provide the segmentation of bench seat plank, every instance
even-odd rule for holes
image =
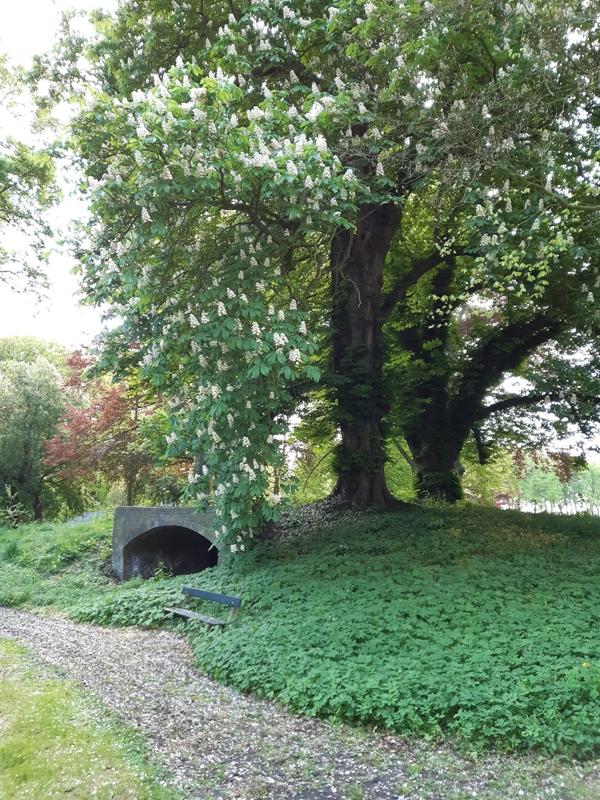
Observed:
[[[184,586],[181,593],[194,597],[202,599],[209,600],[227,605],[233,607],[239,607],[241,603],[241,598],[211,592],[194,588],[195,587]]]
[[[214,625],[223,625],[227,624],[227,621],[214,618],[181,608],[165,608],[162,610],[166,613],[171,613],[180,615],[192,619],[198,619],[207,624]]]

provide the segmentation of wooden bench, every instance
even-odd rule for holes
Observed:
[[[224,604],[231,607],[229,615],[226,620],[219,619],[197,613],[186,608],[163,608],[164,612],[175,614],[191,619],[197,619],[208,625],[213,625],[224,626],[234,620],[241,602],[241,596],[230,596],[202,590],[187,586],[183,586],[182,592],[185,596],[185,602],[188,602],[190,597],[202,599]]]

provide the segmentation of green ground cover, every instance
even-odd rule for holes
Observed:
[[[252,553],[225,559],[221,566],[192,577],[164,577],[114,586],[105,573],[109,521],[95,523],[93,546],[89,528],[71,529],[71,550],[76,552],[78,536],[88,544],[62,565],[48,555],[62,550],[64,525],[44,532],[31,526],[17,542],[13,533],[0,534],[0,603],[19,605],[52,605],[68,612],[75,619],[110,625],[187,625],[201,670],[242,690],[277,699],[300,712],[433,738],[450,736],[470,750],[492,747],[508,750],[536,748],[545,753],[562,753],[584,757],[600,753],[600,521],[588,516],[530,515],[471,507],[431,508],[414,506],[394,514],[336,518],[319,509],[298,510],[279,541],[260,544]],[[205,630],[201,625],[163,621],[162,606],[179,602],[182,583],[243,595],[244,602],[236,623],[225,630]],[[15,590],[24,576],[37,577],[40,587]],[[11,555],[14,540],[21,550]]]
[[[99,703],[94,702],[79,689],[74,682],[62,679],[31,657],[26,649],[12,642],[0,639],[0,797],[15,800],[67,797],[77,799],[115,800],[132,796],[139,800],[175,800],[179,795],[157,783],[154,769],[145,761],[140,739],[121,725]]]
[[[0,604],[17,607],[37,607],[52,606],[65,609],[85,596],[95,596],[103,591],[114,590],[114,583],[109,577],[111,549],[112,518],[107,514],[73,523],[58,523],[46,522],[21,526],[17,529],[0,528]]]

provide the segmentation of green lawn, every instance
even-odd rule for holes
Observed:
[[[178,795],[160,785],[152,776],[153,770],[144,759],[140,741],[115,720],[99,703],[93,702],[73,682],[59,678],[33,659],[28,651],[12,642],[0,639],[0,797],[12,800],[68,797],[77,800],[122,800],[128,796],[137,800],[175,800]]]
[[[600,521],[584,516],[529,515],[473,507],[429,508],[414,506],[398,513],[336,519],[321,509],[300,509],[288,524],[283,541],[267,544],[192,578],[164,578],[114,587],[102,572],[102,552],[106,553],[106,532],[96,531],[94,546],[84,529],[70,537],[72,552],[79,537],[88,543],[77,556],[58,565],[43,553],[60,551],[66,526],[45,531],[35,559],[37,529],[30,526],[19,540],[20,551],[0,564],[0,603],[40,605],[51,603],[77,619],[105,624],[175,625],[163,620],[162,605],[177,603],[182,582],[244,596],[238,620],[224,632],[188,625],[200,667],[209,674],[240,689],[280,700],[299,712],[434,738],[450,736],[469,750],[493,747],[508,751],[528,749],[586,757],[600,753]],[[39,586],[17,592],[24,575],[37,578]],[[11,533],[0,535],[0,547],[10,548]]]

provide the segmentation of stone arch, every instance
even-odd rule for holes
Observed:
[[[188,528],[174,525],[165,525],[151,529],[131,540],[123,549],[123,579],[137,577],[150,578],[160,567],[174,575],[192,574],[217,565],[218,555],[216,548],[212,548],[212,542],[200,534]]]
[[[218,562],[218,545],[215,541],[213,526],[214,514],[197,514],[193,508],[149,507],[122,507],[115,510],[113,533],[113,572],[124,581],[137,576],[149,578],[161,567],[175,575],[190,574],[215,566]]]

